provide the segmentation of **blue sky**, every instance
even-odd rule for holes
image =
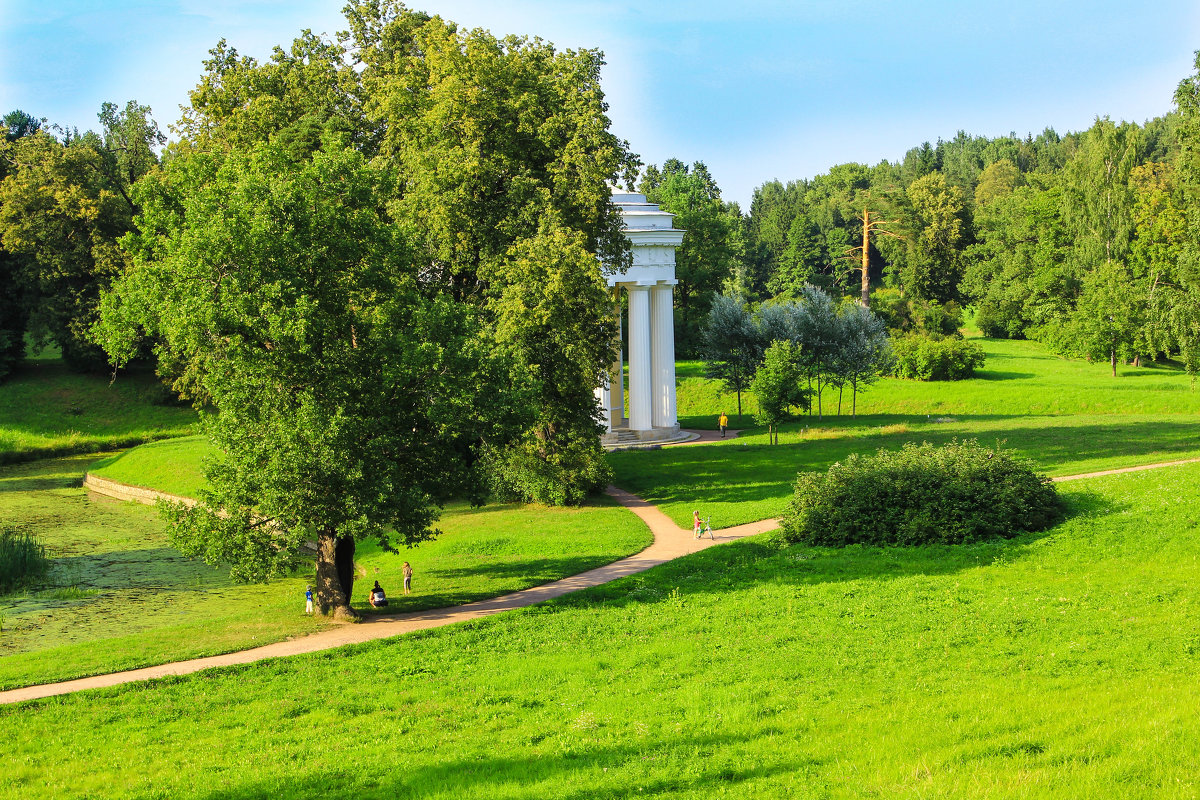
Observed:
[[[535,34],[563,48],[598,47],[606,52],[605,84],[614,129],[649,163],[672,157],[705,161],[728,197],[747,205],[754,187],[767,180],[811,177],[843,161],[899,160],[909,147],[963,130],[985,135],[1086,129],[1098,114],[1141,122],[1170,110],[1174,86],[1192,70],[1193,51],[1200,47],[1200,3],[1163,0],[1146,12],[1126,1],[896,2],[726,2],[523,0],[436,0],[411,6],[499,34]],[[341,0],[0,0],[0,111],[16,108],[80,129],[95,127],[100,102],[134,99],[151,106],[162,127],[173,121],[199,76],[206,52],[223,36],[242,53],[266,58],[272,45],[288,43],[303,27],[332,34],[342,27]]]

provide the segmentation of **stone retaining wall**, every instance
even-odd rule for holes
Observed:
[[[103,478],[87,473],[83,483],[84,488],[102,495],[125,501],[131,501],[153,506],[159,499],[176,502],[181,502],[189,506],[195,505],[197,501],[191,498],[183,497],[123,483]]]

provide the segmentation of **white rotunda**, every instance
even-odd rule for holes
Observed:
[[[596,389],[606,428],[601,442],[607,447],[635,446],[691,438],[681,433],[676,415],[673,292],[675,284],[675,251],[681,245],[685,231],[673,228],[673,215],[648,202],[645,195],[614,190],[611,201],[618,207],[625,226],[624,231],[632,246],[632,263],[628,270],[607,276],[608,286],[626,290],[628,297],[628,321],[621,328],[622,349],[610,373],[608,384]],[[629,359],[629,409],[624,408],[623,364],[625,353]]]

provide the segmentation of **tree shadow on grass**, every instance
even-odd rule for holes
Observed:
[[[530,559],[498,563],[482,563],[475,566],[443,569],[428,569],[413,579],[418,592],[405,596],[398,589],[388,592],[389,605],[384,608],[374,608],[364,603],[354,603],[356,610],[365,615],[383,617],[411,612],[446,608],[486,599],[566,578],[611,563],[615,560],[613,556],[595,556],[591,557]],[[487,578],[511,583],[509,589],[497,589],[493,584],[478,591],[437,592],[431,593],[419,591],[423,580],[431,577],[455,583],[468,583],[478,578]],[[368,578],[355,583],[369,587],[374,579]]]
[[[5,478],[0,478],[0,493],[15,492],[44,491],[75,488],[79,488],[82,484],[83,477],[79,474],[55,474],[51,475]]]
[[[775,775],[810,772],[824,765],[825,761],[799,754],[767,765],[749,766],[724,754],[754,741],[754,737],[725,735],[674,736],[620,745],[592,745],[584,734],[565,752],[540,752],[533,741],[525,745],[529,755],[511,754],[523,744],[493,742],[488,756],[447,758],[401,770],[388,771],[386,764],[368,774],[359,770],[300,777],[273,776],[204,795],[205,800],[232,800],[236,798],[324,798],[334,794],[363,799],[407,797],[492,794],[537,799],[552,796],[558,800],[591,800],[597,797],[616,799],[696,792],[711,793]],[[668,767],[681,749],[701,755],[684,774]],[[589,785],[589,778],[603,780],[604,770],[613,770],[624,785]],[[539,738],[561,735],[570,728],[566,722]],[[387,730],[372,730],[372,737],[391,736]],[[633,773],[654,772],[645,776],[619,771],[634,764]],[[562,780],[567,779],[571,788],[564,790]],[[554,786],[541,785],[547,781],[558,781]],[[397,733],[396,747],[404,746]],[[764,730],[761,735],[770,736],[774,731]]]
[[[1030,379],[1037,377],[1034,373],[993,370],[980,370],[975,373],[975,379],[992,381]]]

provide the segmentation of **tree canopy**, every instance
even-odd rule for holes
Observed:
[[[306,31],[264,63],[243,57],[223,42],[213,50],[165,167],[140,183],[134,199],[143,207],[128,246],[137,257],[105,299],[102,337],[113,357],[128,360],[139,331],[154,339],[161,368],[180,390],[216,409],[205,421],[221,453],[208,470],[212,491],[197,510],[179,510],[172,528],[188,551],[231,562],[242,577],[260,577],[282,564],[305,538],[319,543],[318,600],[323,609],[348,613],[354,543],[365,537],[410,544],[432,534],[438,506],[452,496],[479,498],[487,490],[548,502],[575,502],[608,481],[593,390],[614,360],[615,323],[601,271],[626,265],[629,251],[608,187],[633,176],[638,161],[610,131],[599,80],[603,60],[598,50],[558,51],[541,40],[495,37],[385,1],[348,5],[349,31],[331,43]]]

